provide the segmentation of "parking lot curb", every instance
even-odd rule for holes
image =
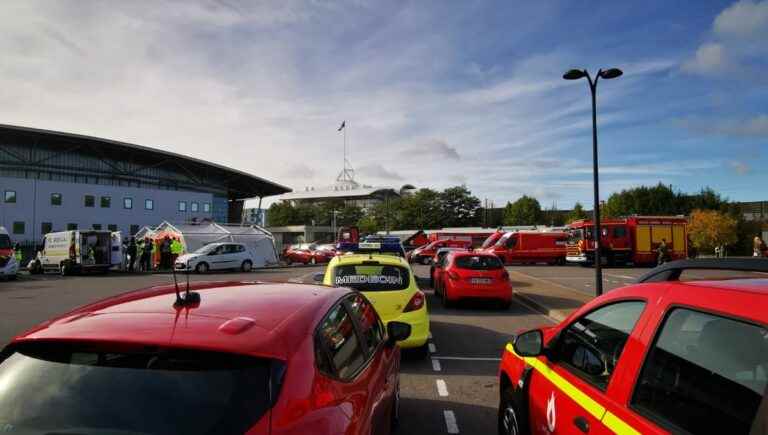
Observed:
[[[534,298],[524,293],[516,292],[513,294],[517,299],[517,301],[531,310],[539,313],[558,323],[561,322],[569,316],[572,310],[565,310],[553,309],[539,302]]]

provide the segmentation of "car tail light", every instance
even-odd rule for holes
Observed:
[[[409,312],[418,310],[424,306],[425,302],[425,296],[423,292],[417,291],[406,306],[403,312]]]

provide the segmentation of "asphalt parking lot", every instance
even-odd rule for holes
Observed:
[[[494,305],[478,304],[463,304],[456,308],[444,309],[429,288],[423,288],[428,297],[432,333],[430,358],[419,360],[406,352],[401,368],[401,434],[434,434],[449,433],[482,434],[495,433],[498,398],[497,371],[502,349],[516,331],[549,323],[553,321],[517,301],[504,311]],[[24,275],[16,282],[0,282],[0,342],[5,343],[16,334],[42,321],[80,305],[125,291],[173,282],[170,274],[110,274],[78,277],[61,277],[57,275],[34,276]],[[563,286],[583,294],[593,292],[594,270],[575,266],[515,266],[508,269],[515,272],[513,281],[522,287],[531,283]],[[262,270],[246,273],[227,273],[189,276],[191,281],[278,281],[311,282],[313,273],[323,270],[323,266]],[[605,288],[609,289],[625,285],[648,269],[617,268],[605,270]],[[428,277],[428,266],[414,266],[417,277]]]

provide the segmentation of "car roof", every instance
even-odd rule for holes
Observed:
[[[296,351],[299,345],[333,303],[351,291],[348,289],[306,284],[247,282],[206,282],[190,284],[190,289],[200,294],[200,306],[178,309],[174,307],[175,295],[174,285],[159,286],[118,295],[80,308],[37,326],[14,339],[12,346],[31,341],[90,341],[202,349],[286,359]]]
[[[481,256],[498,258],[495,254],[487,252],[480,252],[464,250],[458,250],[450,253],[451,256],[455,258],[457,257],[472,256]]]
[[[395,255],[371,253],[361,253],[359,254],[347,254],[335,257],[332,261],[337,265],[353,265],[360,264],[366,261],[376,261],[381,264],[402,266],[407,267],[408,265],[407,261],[403,258]]]
[[[758,294],[768,295],[768,277],[764,278],[740,278],[732,279],[712,280],[690,281],[679,282],[680,285],[694,286],[698,288],[704,287],[709,288],[724,290],[740,291]]]

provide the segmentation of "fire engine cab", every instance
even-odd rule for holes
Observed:
[[[601,221],[601,264],[616,265],[631,263],[638,265],[656,264],[658,257],[657,250],[663,239],[667,243],[668,261],[687,258],[687,218],[680,216],[673,217],[655,216],[631,216],[626,218],[616,219],[608,219]],[[594,223],[590,220],[578,220],[569,225],[569,235],[566,252],[566,261],[588,265],[594,264],[595,250]]]

